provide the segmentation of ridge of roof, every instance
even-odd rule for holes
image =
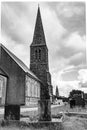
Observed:
[[[21,68],[21,70],[22,68],[27,75],[27,73],[39,81],[41,80],[31,71],[30,70],[24,63],[23,61],[22,61],[10,51],[3,45],[0,43],[0,45],[8,54]]]

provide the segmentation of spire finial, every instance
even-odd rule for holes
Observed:
[[[40,4],[38,2],[38,10],[40,13]]]
[[[38,4],[38,8],[40,8],[39,3]]]

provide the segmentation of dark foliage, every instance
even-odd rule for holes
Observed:
[[[79,95],[83,94],[84,96],[84,92],[80,90],[72,90],[69,95],[69,98],[73,98],[75,95]]]

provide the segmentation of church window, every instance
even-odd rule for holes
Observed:
[[[0,99],[2,96],[2,92],[3,82],[0,78]]]
[[[35,57],[37,60],[37,50],[35,50]]]
[[[39,59],[41,59],[41,50],[39,48]]]

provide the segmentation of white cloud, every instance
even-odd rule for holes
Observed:
[[[22,45],[24,44],[16,44],[15,41],[12,40],[8,37],[4,35],[3,37],[2,35],[1,42],[6,48],[7,46],[7,50],[8,49],[20,59],[29,67],[30,56],[29,53],[29,48],[28,44]],[[10,43],[12,44],[9,44]]]
[[[54,82],[55,86],[58,85],[59,91],[60,94],[63,95],[68,96],[69,92],[73,89],[77,89],[85,92],[86,94],[87,90],[87,66],[85,65],[86,66],[82,65],[78,65],[80,66],[75,67],[77,66],[70,66],[65,69],[63,69],[59,72],[55,72],[53,76],[54,76]],[[73,75],[74,71],[77,75],[76,79],[72,80],[71,81],[70,75]],[[62,77],[63,75],[67,75],[65,76],[68,77],[68,81],[66,80],[64,81]]]
[[[2,24],[1,29],[2,27],[2,33],[4,33],[14,41],[16,41],[16,44],[20,44],[29,43],[31,42],[31,37],[34,35],[32,34],[33,30],[32,32],[33,29],[31,25],[27,19],[28,18],[25,18],[29,16],[24,16],[24,14],[19,16],[11,6],[7,4],[2,4]],[[30,35],[30,39],[29,37]]]
[[[84,65],[85,64],[81,64],[77,66],[71,65],[70,65],[63,70],[63,72],[69,72],[77,70],[77,71],[84,68],[85,69],[87,69],[87,65],[86,64]]]
[[[54,10],[52,10],[46,6],[45,8],[41,8],[42,19],[45,32],[45,34],[47,42],[48,47],[50,52],[48,53],[53,54],[51,53],[55,54],[55,51],[59,49],[59,44],[61,43],[58,42],[61,38],[63,35],[64,34],[66,33],[66,29],[64,28],[63,27],[58,19],[56,14]]]
[[[75,67],[74,65],[70,65],[72,66],[68,66],[62,71],[67,72],[69,71],[69,72],[73,70]]]
[[[65,44],[66,47],[71,47],[71,48],[76,50],[79,51],[84,51],[85,53],[86,45],[86,40],[84,36],[82,37],[76,32],[73,33],[66,39]]]
[[[69,96],[69,92],[73,90],[74,89],[79,89],[79,84],[78,83],[80,82],[76,81],[60,81],[58,82],[59,92],[60,94],[65,96]]]
[[[83,83],[87,82],[87,69],[82,69],[77,72],[79,73],[78,80]]]
[[[77,53],[70,57],[70,61],[75,61],[79,59],[82,59],[83,55],[83,54],[84,53],[81,52]]]
[[[69,33],[74,32],[78,32],[82,37],[82,35],[86,35],[86,15],[85,17],[86,11],[84,10],[86,10],[85,6],[85,2],[69,2],[63,3],[65,2],[59,2],[61,3],[57,4],[57,12],[56,10],[58,17],[58,19],[59,17],[62,24],[69,32]]]
[[[58,86],[60,95],[63,95],[68,97],[71,90],[72,92],[73,89],[78,90],[80,90],[84,92],[85,93],[87,93],[87,85],[86,83],[86,87],[80,87],[80,84],[79,83],[81,82],[77,81],[67,81],[69,82],[65,81],[61,81],[61,83],[59,80]]]
[[[77,6],[73,1],[72,3],[68,2],[64,3],[65,2],[61,2],[61,3],[57,5],[57,10],[59,13],[59,15],[63,15],[65,17],[69,18],[74,16],[75,15],[82,15],[84,11],[84,7],[80,5],[81,6]]]

